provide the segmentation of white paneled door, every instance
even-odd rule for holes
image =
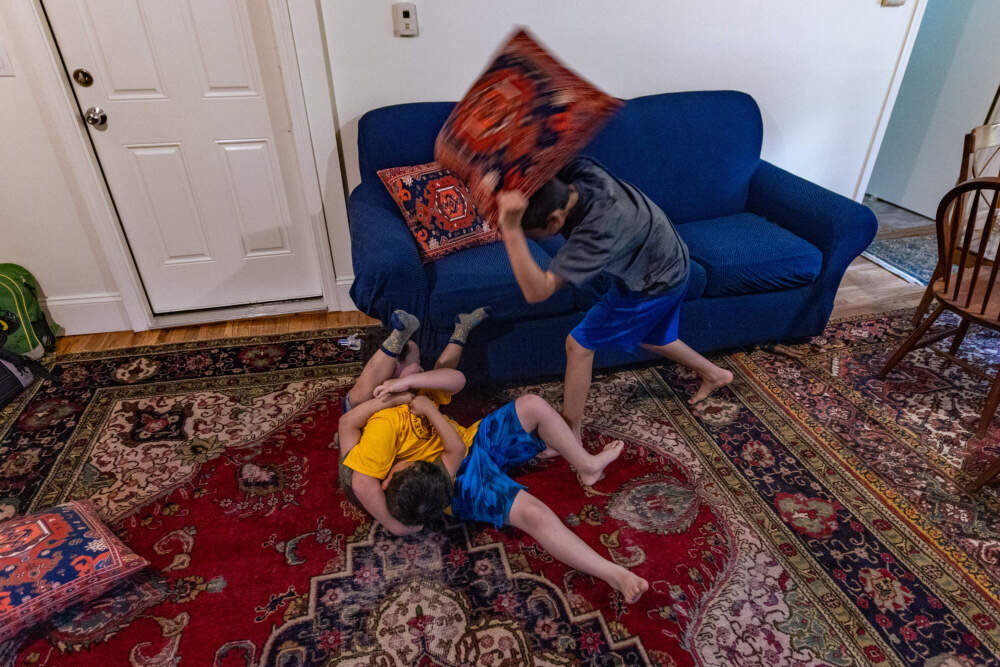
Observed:
[[[268,4],[259,0],[44,0],[44,5],[137,266],[154,314],[321,296],[322,280],[294,152]]]

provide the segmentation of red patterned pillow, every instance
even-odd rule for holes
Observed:
[[[517,189],[529,196],[559,171],[598,131],[606,120],[621,107],[623,102],[604,93],[566,68],[541,47],[525,30],[521,29],[513,36],[448,117],[436,140],[435,157],[440,164],[452,170],[469,184],[480,211],[489,222],[495,223],[495,194],[504,189]]]
[[[417,243],[422,262],[427,263],[464,248],[493,242],[499,239],[499,233],[489,226],[478,213],[464,182],[452,172],[433,162],[415,166],[384,169],[377,172],[399,207]]]
[[[146,566],[148,562],[131,551],[98,519],[90,501],[73,501],[0,524],[0,641],[8,639],[75,603],[93,600],[119,581]]]

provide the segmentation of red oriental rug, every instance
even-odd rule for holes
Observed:
[[[697,380],[671,364],[600,374],[594,382],[585,437],[591,449],[621,437],[628,449],[593,489],[583,489],[561,458],[531,466],[519,478],[598,551],[650,580],[651,590],[631,607],[606,585],[563,566],[517,530],[451,522],[406,539],[392,537],[355,509],[336,491],[336,426],[342,397],[366,356],[336,342],[354,332],[374,342],[377,330],[345,330],[131,349],[57,358],[65,383],[40,385],[0,418],[0,517],[76,498],[90,498],[116,533],[153,566],[92,604],[69,609],[34,633],[0,646],[0,659],[19,665],[517,665],[521,664],[800,665],[902,664],[935,666],[995,664],[1000,651],[1000,497],[995,486],[970,497],[958,489],[993,452],[1000,430],[997,422],[984,442],[970,441],[986,385],[927,350],[914,352],[885,383],[874,374],[908,329],[906,312],[833,323],[822,338],[778,352],[761,349],[720,358],[737,380],[694,411],[685,404]],[[466,424],[527,390],[558,400],[561,386],[553,383],[461,394],[447,411]],[[963,348],[969,355],[1000,362],[997,335],[973,331]]]

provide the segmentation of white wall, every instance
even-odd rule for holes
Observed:
[[[790,0],[634,0],[613,3],[573,0],[506,0],[502,2],[470,2],[466,0],[423,0],[416,3],[421,32],[418,38],[397,38],[392,35],[390,0],[321,0],[349,186],[359,183],[356,142],[358,118],[368,110],[393,103],[459,99],[485,65],[490,55],[516,24],[528,25],[563,61],[609,93],[623,97],[670,91],[733,88],[751,93],[764,113],[764,158],[847,196],[857,196],[870,147],[879,140],[879,121],[911,21],[921,15],[924,0],[909,0],[903,8],[882,8],[878,0],[839,0],[833,3]]]
[[[30,61],[24,40],[34,37],[12,31],[4,9],[0,9],[0,37],[13,63],[14,77],[0,77],[0,160],[0,261],[21,264],[34,273],[40,283],[53,316],[70,333],[130,329],[118,294],[78,188],[65,168],[68,158],[52,132],[54,110],[40,103],[39,84],[51,85],[52,72]]]
[[[939,200],[955,183],[959,173],[964,135],[973,127],[982,124],[1000,80],[1000,41],[997,37],[997,28],[1000,24],[1000,3],[995,0],[930,0],[927,8],[873,172],[867,191],[875,196],[930,217],[934,217]]]

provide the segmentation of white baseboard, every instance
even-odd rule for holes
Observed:
[[[120,294],[114,293],[95,293],[74,296],[46,298],[44,305],[54,321],[63,327],[65,335],[72,335],[131,330],[131,325]],[[228,311],[206,311],[165,316],[156,316],[153,326],[173,326],[223,320],[314,310],[319,303],[289,302],[280,304],[268,304],[264,306],[245,307]],[[341,311],[358,310],[348,294],[354,277],[343,277],[336,280],[337,296]]]
[[[338,302],[340,306],[340,311],[344,311],[359,310],[354,303],[350,296],[349,291],[353,283],[354,278],[352,276],[348,277],[341,277],[336,280],[337,296]]]
[[[64,297],[51,297],[46,299],[44,304],[53,320],[62,327],[67,335],[99,333],[132,329],[120,293],[95,293]]]

